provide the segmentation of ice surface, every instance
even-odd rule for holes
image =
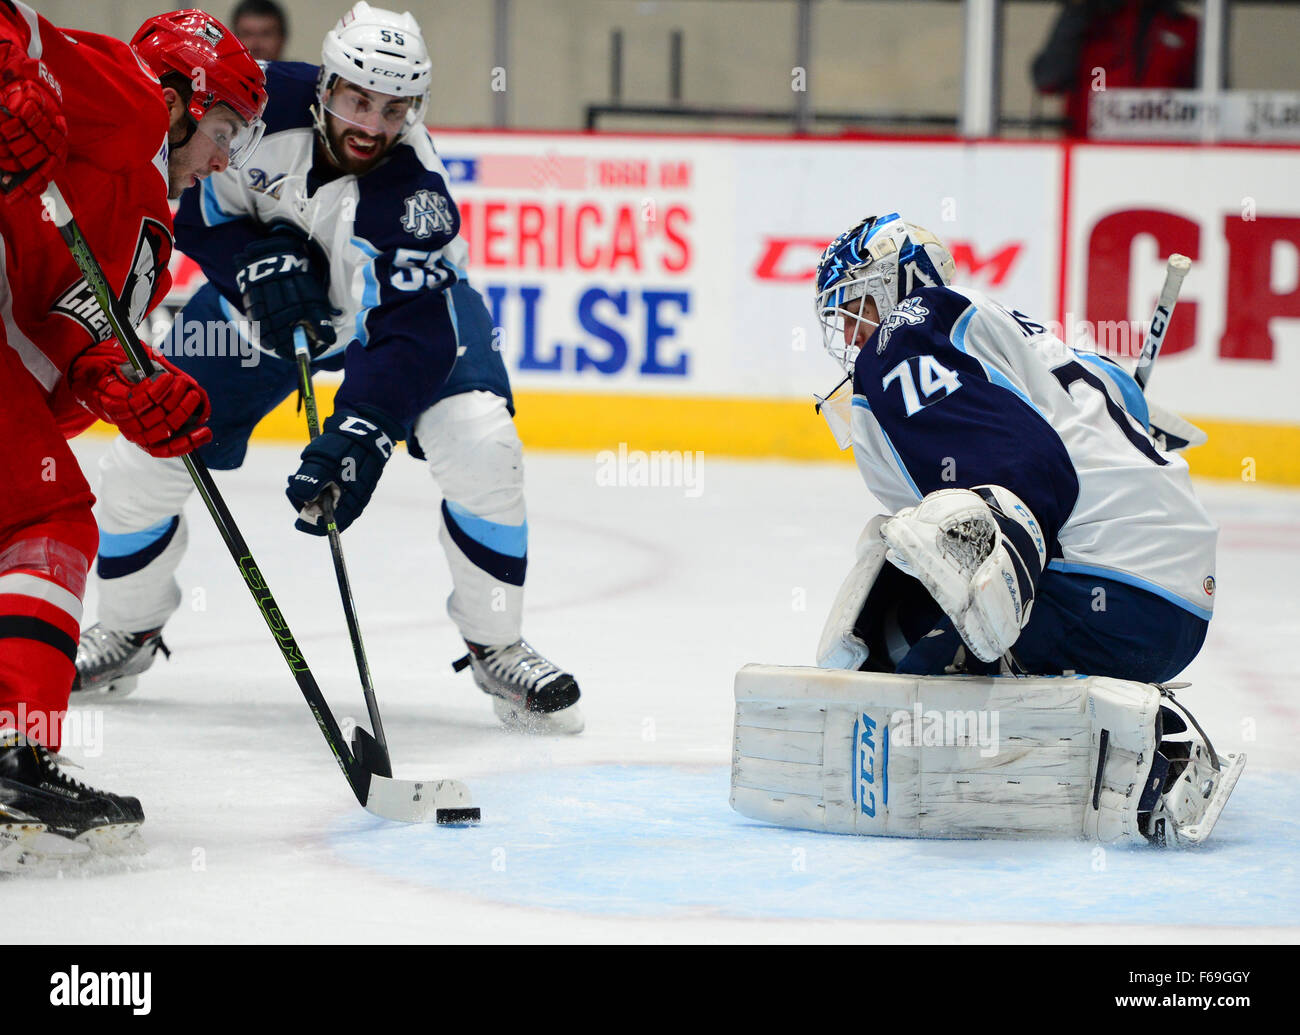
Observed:
[[[500,730],[486,698],[449,664],[463,650],[443,606],[450,582],[437,539],[437,494],[424,467],[402,454],[391,462],[368,513],[343,537],[397,777],[455,776],[467,782],[484,810],[481,828],[388,825],[358,808],[200,502],[190,502],[191,548],[180,572],[186,604],[166,630],[174,658],[157,663],[130,698],[77,710],[80,734],[65,752],[87,766],[76,776],[143,800],[147,856],[85,875],[0,879],[0,908],[30,936],[51,941],[950,940],[1151,940],[1153,925],[1180,925],[1167,937],[1293,941],[1300,932],[1300,796],[1295,787],[1300,710],[1295,654],[1300,626],[1300,493],[1252,485],[1202,484],[1202,498],[1222,525],[1216,621],[1181,695],[1223,751],[1247,750],[1251,761],[1209,844],[1200,852],[1109,849],[1078,843],[923,842],[814,835],[751,823],[727,807],[733,674],[745,661],[810,664],[818,633],[861,526],[876,508],[851,465],[704,460],[699,489],[598,486],[594,457],[533,454],[527,460],[531,541],[525,635],[580,679],[588,729],[577,738],[522,738]],[[366,715],[324,541],[297,534],[282,489],[297,449],[255,447],[242,471],[215,475],[338,718]],[[77,443],[90,475],[103,439]]]

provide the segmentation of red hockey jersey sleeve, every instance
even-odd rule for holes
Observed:
[[[67,164],[57,180],[88,243],[138,325],[171,287],[167,266],[173,245],[167,176],[167,134],[169,119],[158,81],[127,44],[108,36],[56,27],[21,2],[0,0],[0,47],[20,47],[57,82],[69,131]],[[70,436],[88,427],[95,419],[73,399],[63,380],[72,358],[92,344],[112,338],[111,331],[53,223],[45,218],[39,200],[0,200],[0,279],[0,310],[7,344],[46,392],[61,427]]]

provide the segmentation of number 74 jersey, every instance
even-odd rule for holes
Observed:
[[[1205,619],[1212,613],[1217,528],[1194,495],[1185,459],[1159,450],[1148,435],[1147,404],[1133,379],[1111,359],[1068,347],[1042,325],[970,288],[926,287],[898,303],[860,351],[854,370],[852,424],[855,459],[870,489],[892,513],[939,489],[999,484],[1013,491],[1031,508],[1048,538],[1049,570],[1107,578],[1147,590]]]

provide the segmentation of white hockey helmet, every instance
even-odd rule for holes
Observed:
[[[943,286],[951,283],[956,272],[953,257],[937,236],[919,225],[906,222],[895,212],[881,217],[867,217],[834,240],[824,251],[816,271],[816,309],[826,349],[850,374],[859,348],[845,343],[845,326],[859,320],[859,314],[846,305],[869,294],[875,302],[881,322],[902,299],[924,286]]]
[[[339,78],[368,90],[413,99],[402,133],[423,121],[432,75],[432,65],[417,21],[408,11],[401,14],[372,6],[363,0],[359,0],[326,35],[322,51],[322,67],[317,86],[318,112],[323,112],[328,94]]]

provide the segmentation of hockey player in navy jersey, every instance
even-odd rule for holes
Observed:
[[[842,445],[850,439],[861,475],[888,513],[870,518],[859,540],[856,561],[836,596],[818,648],[819,669],[748,666],[736,676],[737,720],[730,801],[741,814],[793,827],[870,835],[929,837],[1080,837],[1105,843],[1198,844],[1210,835],[1245,765],[1245,754],[1217,754],[1199,724],[1164,685],[1191,662],[1204,642],[1213,603],[1216,528],[1193,494],[1185,460],[1154,442],[1145,401],[1132,377],[1106,358],[1067,346],[1041,323],[972,289],[952,285],[953,260],[936,236],[892,214],[865,219],[830,244],[816,269],[816,307],[828,350],[845,368],[851,388],[822,400]],[[952,718],[988,716],[1003,732],[978,752]],[[935,705],[949,710],[945,733],[921,732]]]
[[[1185,460],[1158,447],[1149,433],[1145,400],[1133,379],[1113,361],[1067,346],[1040,323],[970,288],[952,286],[953,259],[936,236],[892,214],[863,221],[830,244],[817,269],[817,308],[827,348],[852,377],[851,434],[856,462],[871,491],[891,513],[872,519],[859,542],[858,563],[839,594],[819,647],[819,665],[912,674],[1020,672],[1047,675],[1076,672],[1148,682],[1170,681],[1192,661],[1204,641],[1213,605],[1216,527],[1194,496]]]
[[[575,733],[582,729],[577,682],[520,637],[527,540],[520,441],[514,428],[511,390],[486,307],[469,282],[459,214],[423,118],[433,72],[417,21],[358,2],[325,38],[322,66],[274,61],[267,66],[266,132],[256,157],[245,168],[210,178],[185,196],[176,220],[177,246],[200,264],[208,280],[179,314],[164,352],[203,385],[211,399],[213,441],[200,454],[213,470],[239,468],[254,424],[296,389],[293,330],[308,328],[315,368],[344,372],[323,434],[306,448],[286,490],[300,530],[317,536],[327,533],[314,502],[324,490],[336,494],[335,515],[341,531],[361,516],[399,439],[428,464],[443,494],[440,535],[454,582],[447,610],[467,643],[466,663],[505,724],[528,730]],[[182,507],[193,486],[181,463],[154,459],[119,437],[101,462],[99,622],[81,634],[75,690],[129,691],[162,648],[161,629],[181,600],[174,574],[187,541]],[[261,350],[252,364],[245,337]]]

